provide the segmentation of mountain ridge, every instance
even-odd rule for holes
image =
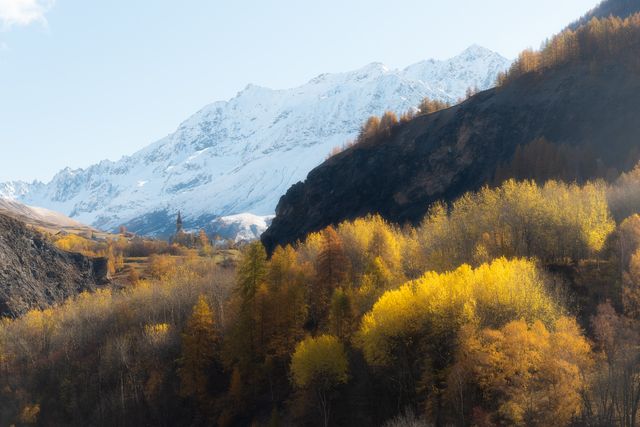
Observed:
[[[232,99],[209,104],[181,123],[174,133],[118,161],[106,160],[83,169],[64,168],[48,183],[11,182],[0,184],[0,196],[62,212],[76,220],[107,231],[113,230],[122,224],[140,234],[167,235],[173,230],[174,215],[179,209],[193,227],[206,228],[215,218],[248,212],[262,216],[272,214],[281,195],[294,183],[300,180],[314,167],[322,162],[333,147],[342,145],[356,136],[363,121],[368,117],[389,110],[401,113],[416,107],[425,96],[439,100],[452,102],[463,96],[470,85],[486,89],[512,62],[480,46],[472,46],[450,60],[427,60],[395,71],[379,63],[372,63],[351,72],[321,74],[302,85],[289,89],[271,89],[249,84]]]
[[[606,18],[610,16],[615,16],[623,19],[628,17],[633,14],[638,12],[639,6],[637,0],[604,0],[578,20],[569,26],[570,29],[575,29],[594,18]]]
[[[82,232],[89,234],[96,230],[84,225],[60,213],[43,208],[25,205],[12,199],[6,199],[0,198],[0,212],[13,217],[26,224],[55,234],[59,232]]]
[[[541,148],[553,147],[550,152],[539,151],[544,166],[551,164],[550,160],[561,159],[560,167],[546,176],[552,178],[575,168],[575,179],[614,176],[633,167],[640,157],[636,136],[640,133],[640,83],[637,78],[638,60],[634,50],[628,50],[618,57],[605,56],[597,63],[592,55],[547,69],[519,74],[500,87],[481,92],[461,104],[427,115],[417,117],[392,129],[390,136],[377,141],[358,144],[330,159],[310,172],[306,179],[291,187],[278,205],[272,225],[261,237],[268,250],[302,239],[309,233],[340,222],[369,214],[379,214],[393,223],[417,223],[423,218],[431,204],[437,201],[451,202],[464,193],[494,183],[500,165],[509,165],[517,148],[537,144]],[[535,143],[546,138],[550,143]]]

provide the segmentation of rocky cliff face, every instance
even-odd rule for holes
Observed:
[[[330,159],[310,172],[306,180],[291,187],[279,202],[274,221],[262,238],[267,248],[301,239],[308,233],[338,222],[371,213],[379,213],[389,220],[399,223],[420,221],[433,201],[452,200],[466,191],[473,190],[493,181],[498,167],[509,162],[516,148],[543,137],[566,152],[586,156],[595,167],[585,170],[581,177],[587,178],[595,174],[604,175],[631,168],[638,159],[640,127],[640,80],[637,76],[637,67],[624,61],[594,65],[586,62],[565,66],[540,74],[527,74],[503,87],[485,91],[452,108],[417,118],[394,129],[391,136],[381,141],[358,145]]]
[[[0,214],[0,315],[16,315],[21,314],[34,307],[43,307],[52,303],[61,302],[66,298],[85,290],[95,290],[97,286],[106,284],[108,280],[107,263],[106,258],[90,259],[81,255],[64,252],[58,249],[36,232],[28,228],[22,223],[4,214]]]

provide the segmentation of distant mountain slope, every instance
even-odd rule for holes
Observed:
[[[115,162],[105,161],[83,170],[64,169],[47,184],[17,182],[0,184],[0,196],[13,197],[22,202],[62,212],[77,220],[104,230],[113,230],[123,223],[134,232],[148,234],[167,234],[173,231],[176,212],[181,209],[190,228],[206,227],[213,218],[246,212],[261,215],[272,214],[281,195],[294,183],[304,178],[309,171],[323,161],[331,150],[357,135],[360,126],[367,117],[391,110],[400,113],[416,107],[425,96],[440,100],[453,101],[464,96],[468,87],[488,88],[493,85],[499,72],[509,67],[510,61],[484,48],[473,46],[454,58],[445,61],[427,60],[402,70],[391,70],[377,62],[352,72],[320,75],[304,85],[292,89],[276,90],[250,85],[229,101],[213,103],[186,120],[175,133],[130,156]]]
[[[568,60],[546,67],[546,61],[524,61],[523,70],[512,74],[503,86],[483,92],[452,108],[416,118],[395,128],[390,137],[358,145],[330,159],[309,173],[306,180],[293,186],[277,205],[276,217],[262,239],[268,248],[294,241],[328,225],[370,213],[379,213],[389,220],[400,223],[419,221],[425,214],[430,204],[438,200],[452,200],[465,192],[493,182],[497,176],[586,178],[615,176],[619,172],[631,168],[640,157],[640,61],[640,17],[631,27],[599,44],[585,38],[585,48],[567,55]],[[513,159],[520,146],[521,151],[534,153],[521,165]],[[608,44],[622,41],[628,43],[615,50]],[[526,71],[534,62],[539,62],[540,71]],[[548,56],[561,58],[554,49]]]
[[[43,307],[51,303],[62,301],[66,298],[84,290],[93,290],[97,286],[105,283],[107,279],[107,259],[90,259],[78,254],[72,254],[61,251],[45,239],[37,232],[27,227],[21,222],[0,212],[0,315],[11,315],[20,314],[34,307]]]
[[[266,230],[271,223],[273,216],[257,216],[252,214],[244,213],[229,216],[221,217],[214,219],[205,230],[211,235],[226,240],[230,240],[237,243],[258,240],[263,232]]]
[[[611,16],[616,16],[621,18],[625,18],[633,14],[640,12],[640,0],[607,0],[602,2],[596,7],[569,27],[574,28],[585,23],[594,18],[605,18]]]
[[[28,206],[14,200],[0,198],[0,213],[13,217],[29,225],[34,226],[52,233],[56,233],[60,231],[79,232],[84,232],[91,233],[93,229],[60,213],[43,208]]]

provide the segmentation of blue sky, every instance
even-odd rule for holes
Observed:
[[[227,1],[205,0],[0,0],[0,181],[15,179],[49,179],[64,166],[83,167],[105,158],[117,160],[172,132],[184,119],[210,102],[232,97],[249,82],[278,89],[299,85],[320,73],[353,69],[377,60],[393,67],[403,67],[426,58],[449,58],[475,42],[511,58],[524,48],[534,47],[597,4],[598,0],[538,0],[534,1],[488,0],[433,1],[429,0],[326,0],[319,2],[292,0],[241,0]]]

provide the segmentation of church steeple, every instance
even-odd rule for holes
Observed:
[[[181,213],[179,210],[178,213],[176,224],[176,234],[181,233],[183,230],[183,222],[181,217]]]

